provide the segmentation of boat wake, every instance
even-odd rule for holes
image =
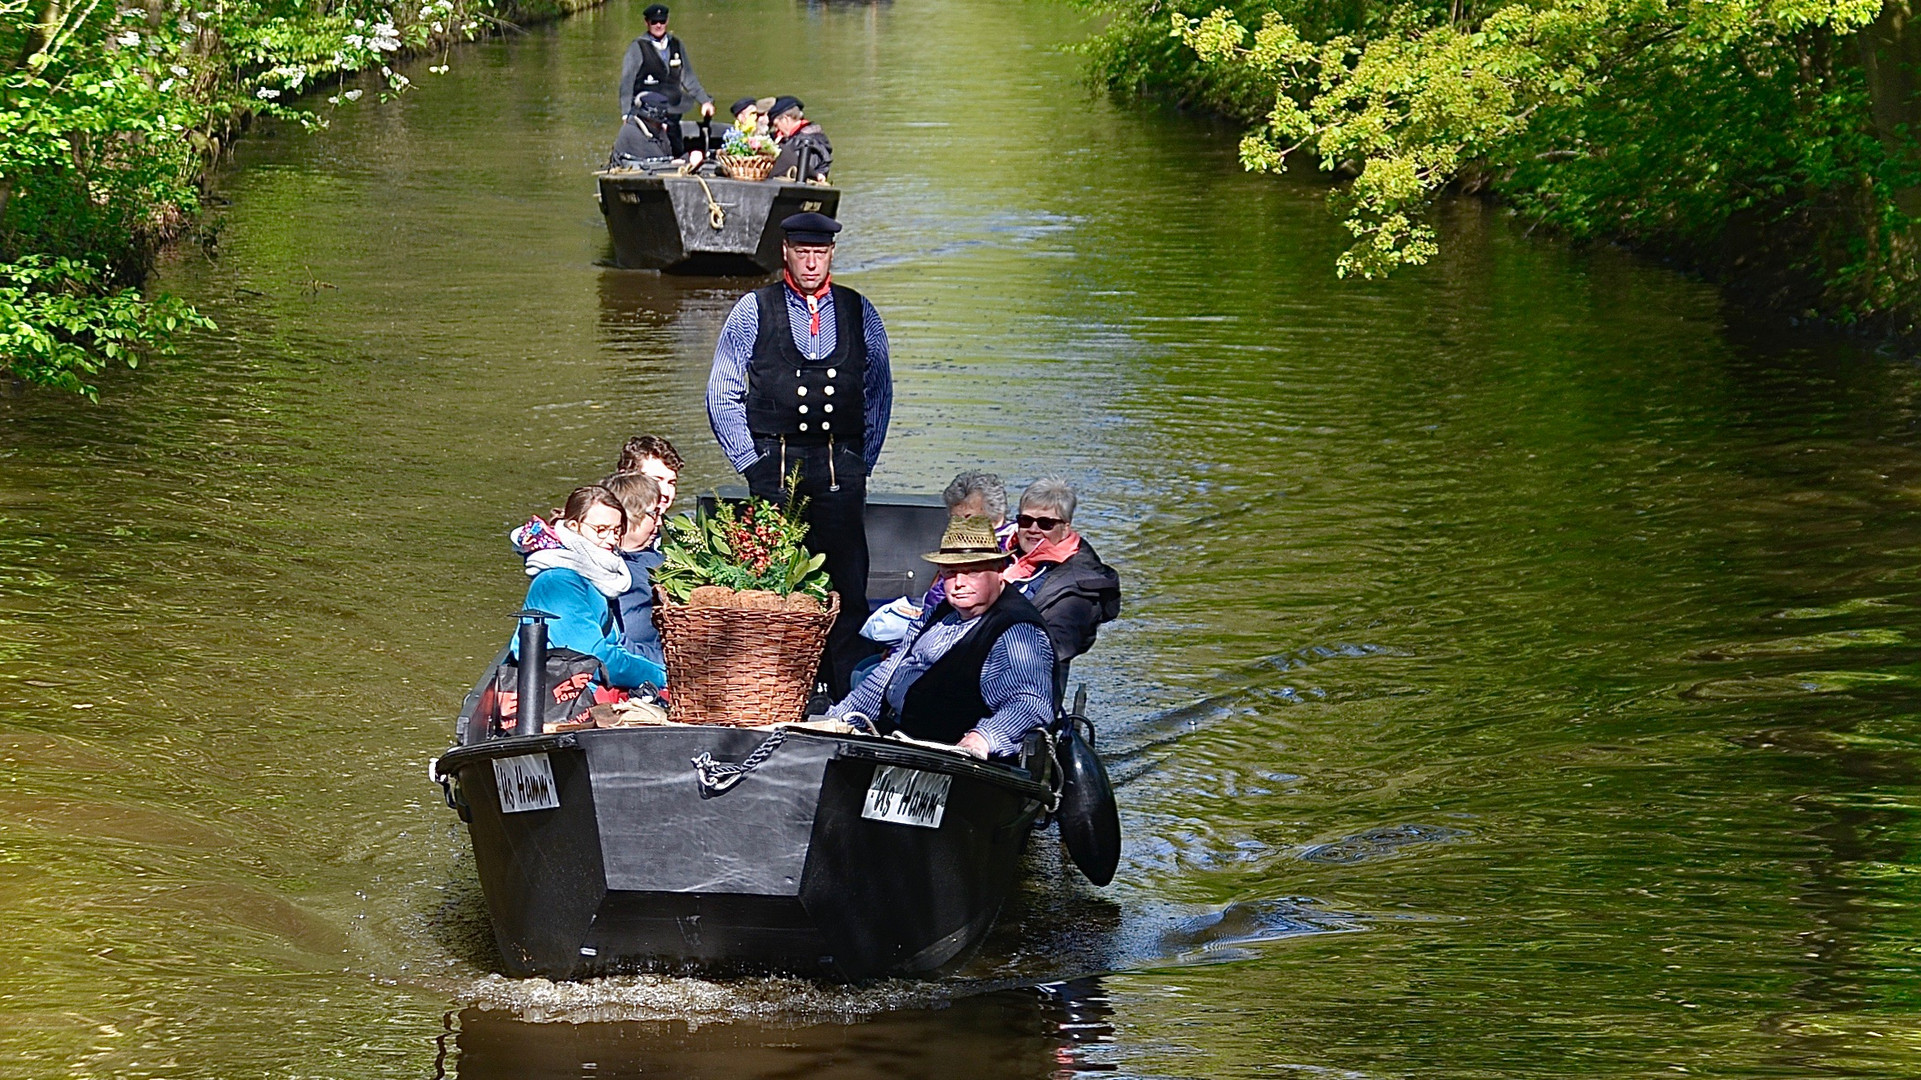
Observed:
[[[943,1006],[955,998],[954,988],[935,983],[892,980],[855,985],[830,985],[792,977],[762,977],[719,980],[660,974],[605,977],[575,982],[558,982],[540,978],[512,978],[496,974],[474,981],[460,996],[463,1006],[507,1013],[522,1021],[538,1023],[591,1023],[675,1020],[690,1026],[747,1021],[800,1024],[856,1021],[889,1011]]]

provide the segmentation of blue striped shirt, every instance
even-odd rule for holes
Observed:
[[[1043,628],[1020,622],[1004,631],[987,653],[981,676],[982,697],[992,712],[972,729],[986,741],[991,758],[1017,756],[1026,733],[1045,726],[1052,718],[1054,659],[1051,644]],[[897,674],[923,672],[954,646],[975,623],[951,611],[937,624],[925,627],[918,621],[909,631],[910,644],[896,649],[842,701],[827,711],[830,717],[841,718],[855,711],[871,719],[879,715],[881,704]]]
[[[758,332],[758,306],[753,292],[739,299],[724,323],[717,342],[706,397],[710,423],[722,449],[735,470],[743,473],[759,459],[747,421],[746,403],[749,368]],[[874,306],[863,297],[862,318],[867,357],[864,375],[864,417],[863,458],[870,474],[879,456],[891,417],[892,389],[888,337]],[[832,352],[839,342],[832,291],[819,300],[820,335],[812,335],[807,300],[790,286],[782,287],[794,343],[805,358],[817,361]]]

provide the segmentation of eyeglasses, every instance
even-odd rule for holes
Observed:
[[[623,526],[619,524],[607,524],[603,525],[584,522],[580,522],[579,532],[601,537],[619,537],[623,531]]]
[[[1021,528],[1038,528],[1043,531],[1051,531],[1060,526],[1067,523],[1065,519],[1019,514],[1015,519],[1017,526]]]
[[[657,20],[648,20],[647,25],[652,26],[662,26],[667,25],[668,19],[659,19]]]

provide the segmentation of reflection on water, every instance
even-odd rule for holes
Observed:
[[[977,957],[941,983],[839,988],[779,981],[617,980],[563,987],[500,980],[464,834],[423,774],[467,685],[508,634],[525,584],[504,532],[609,465],[625,435],[664,432],[688,456],[687,496],[733,480],[709,433],[701,401],[714,335],[745,281],[684,280],[611,269],[589,178],[616,126],[604,106],[609,68],[638,26],[638,0],[621,0],[563,24],[472,48],[401,100],[341,113],[326,131],[261,130],[242,144],[216,256],[185,250],[161,275],[221,320],[183,355],[112,378],[99,406],[40,395],[0,397],[0,929],[0,1075],[334,1077],[726,1072],[1235,1077],[1291,1072],[1442,1077],[1913,1075],[1921,676],[1921,373],[1745,321],[1703,287],[1605,250],[1577,252],[1524,236],[1487,205],[1450,206],[1436,264],[1386,283],[1336,282],[1329,269],[1344,240],[1317,186],[1239,174],[1232,134],[1187,116],[1125,112],[1085,95],[1069,44],[1088,30],[1072,6],[953,0],[856,5],[724,0],[674,17],[716,96],[795,92],[834,137],[845,222],[838,276],[873,297],[893,333],[897,412],[875,487],[934,491],[962,466],[1071,476],[1085,493],[1077,522],[1126,581],[1126,614],[1079,663],[1117,782],[1127,840],[1116,884],[1095,892],[1066,868],[1051,834],[1032,845],[1027,882]]]
[[[439,1059],[435,1075],[477,1080],[667,1075],[692,1080],[824,1076],[863,1078],[1062,1078],[1111,1071],[1102,1054],[1114,1031],[1108,1021],[1113,1010],[1096,979],[963,997],[934,1008],[900,1007],[850,1023],[841,1017],[812,1022],[767,1023],[754,1019],[705,1024],[694,1018],[614,1023],[528,1023],[501,1013],[471,1007],[448,1017],[453,1052]]]

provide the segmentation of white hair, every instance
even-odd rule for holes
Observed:
[[[1065,521],[1072,522],[1077,503],[1075,488],[1065,477],[1049,474],[1035,480],[1023,491],[1019,501],[1019,507],[1026,510],[1029,506],[1051,508]]]
[[[998,474],[976,470],[965,470],[956,475],[943,492],[943,500],[949,511],[973,495],[980,495],[987,515],[997,521],[1006,519],[1007,497],[1004,483]]]

